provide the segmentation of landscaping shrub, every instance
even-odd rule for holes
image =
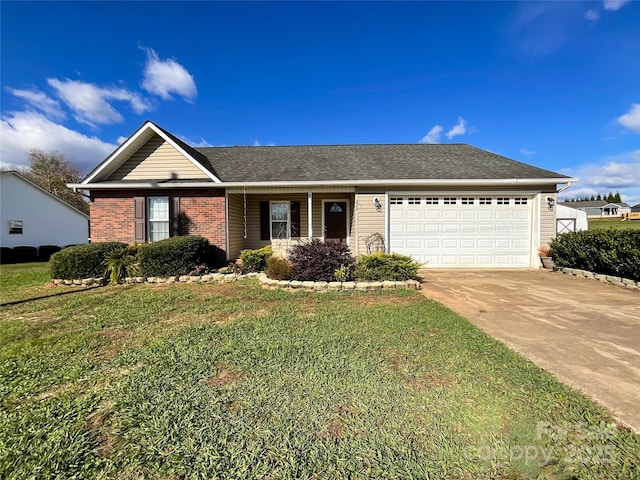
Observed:
[[[127,243],[117,242],[101,242],[99,243],[85,244],[67,247],[56,253],[51,256],[51,274],[52,278],[65,279],[80,279],[92,277],[102,277],[105,270],[106,257],[113,251],[127,247]]]
[[[55,253],[61,250],[60,246],[52,245],[41,245],[38,250],[38,260],[44,262],[49,261],[50,257]]]
[[[272,249],[271,245],[268,245],[259,249],[251,249],[243,250],[240,254],[240,258],[242,262],[243,270],[246,272],[257,272],[264,271],[267,265],[268,260],[272,255]]]
[[[640,231],[626,230],[603,229],[601,230],[580,231],[561,234],[550,242],[551,254],[556,266],[574,268],[601,274],[607,274],[636,280],[640,280]]]
[[[110,279],[110,282],[113,286],[128,277],[138,276],[140,272],[139,262],[137,257],[138,245],[130,245],[121,249],[117,249],[107,254],[105,259],[106,267],[104,276]]]
[[[12,248],[6,247],[0,247],[0,264],[9,264],[14,263],[13,252]]]
[[[276,280],[287,280],[291,278],[291,265],[289,261],[284,258],[272,256],[268,258],[265,272],[269,278]]]
[[[203,264],[209,265],[212,261],[209,254],[209,244],[207,239],[197,236],[178,236],[155,242],[139,245],[138,250],[138,258],[142,276],[149,277],[163,277],[181,275],[185,275],[193,271],[199,266]]]
[[[310,281],[324,281],[328,282],[335,281],[335,272],[344,265],[352,273],[355,268],[355,260],[346,244],[329,243],[325,243],[317,239],[312,239],[311,241],[294,246],[291,250],[289,257],[291,264],[291,277],[293,280]]]
[[[36,247],[28,246],[17,246],[13,248],[13,258],[15,263],[19,263],[36,262],[38,259],[38,252]]]
[[[363,255],[358,258],[358,265],[357,274],[358,278],[364,280],[383,281],[387,280],[392,281],[402,281],[418,278],[417,271],[421,265],[413,260],[411,257],[399,254],[390,254],[380,252],[369,255]]]

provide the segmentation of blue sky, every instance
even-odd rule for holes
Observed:
[[[466,143],[551,170],[579,177],[582,181],[566,192],[570,196],[617,191],[632,205],[640,200],[640,1],[608,0],[595,2],[332,2],[316,3],[294,2],[179,2],[1,2],[1,165],[25,165],[27,148],[60,151],[83,171],[89,171],[148,118],[195,146],[378,143]]]

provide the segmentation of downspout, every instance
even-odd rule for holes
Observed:
[[[562,188],[556,191],[557,194],[559,194],[564,191],[571,187],[573,183],[574,182],[567,182]]]

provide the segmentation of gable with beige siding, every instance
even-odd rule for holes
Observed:
[[[108,179],[113,180],[144,180],[197,179],[209,179],[207,175],[177,150],[173,146],[158,135],[154,135],[119,167]]]

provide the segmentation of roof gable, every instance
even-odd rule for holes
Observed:
[[[53,201],[58,203],[69,209],[75,213],[89,220],[89,216],[63,200],[60,198],[54,195],[40,186],[16,171],[6,171],[4,172],[0,172],[0,178],[14,177],[29,187],[34,189],[49,197]]]
[[[166,180],[174,178],[199,178],[217,183],[221,182],[207,160],[202,154],[148,120],[119,147],[82,180],[81,185],[86,185],[96,182],[111,180],[113,175],[118,181],[130,175],[134,178],[139,179],[147,172],[159,171],[155,168],[164,163],[164,172],[169,174],[167,178],[149,178],[155,180]],[[148,155],[155,152],[164,146],[164,152],[160,152],[152,158]],[[148,165],[143,165],[147,160],[151,160]]]

